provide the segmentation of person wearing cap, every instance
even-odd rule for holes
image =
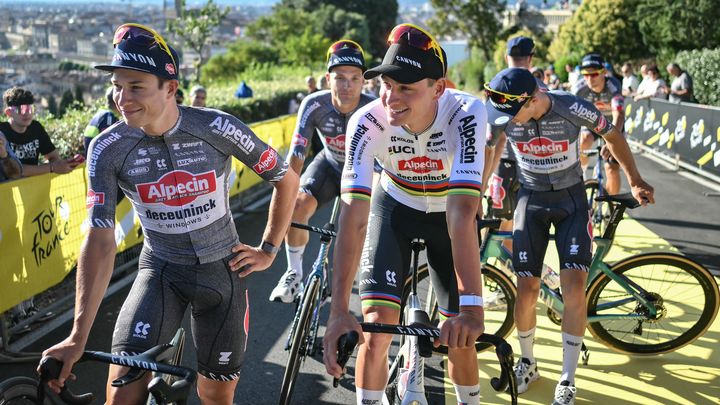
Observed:
[[[512,231],[512,218],[517,200],[517,192],[519,185],[517,178],[517,163],[511,147],[506,141],[505,133],[500,133],[494,147],[487,147],[485,153],[485,169],[483,175],[483,186],[489,188],[492,203],[488,211],[488,215],[502,220],[499,230],[504,231]],[[534,53],[534,43],[531,38],[522,36],[510,38],[507,44],[507,49],[505,57],[506,62],[509,67],[532,69],[532,61]],[[548,91],[542,79],[542,73],[537,81],[541,90]],[[512,248],[511,239],[503,240],[503,244],[510,252]],[[480,211],[478,215],[484,215]]]
[[[459,403],[477,404],[479,400],[479,380],[474,340],[485,330],[478,240],[475,217],[479,203],[483,166],[486,115],[483,103],[471,94],[446,88],[446,55],[435,39],[422,28],[409,24],[400,24],[393,29],[388,38],[389,46],[381,65],[367,71],[364,79],[381,78],[381,97],[357,111],[348,124],[349,140],[345,143],[346,156],[341,183],[342,202],[333,259],[332,298],[331,311],[324,339],[324,363],[329,374],[338,377],[343,373],[336,359],[337,341],[340,336],[354,330],[362,336],[356,363],[356,396],[358,404],[381,403],[388,375],[387,356],[392,337],[384,334],[363,334],[358,322],[349,311],[349,300],[356,274],[360,266],[358,286],[364,321],[396,324],[399,320],[402,293],[409,270],[411,255],[410,244],[415,237],[425,240],[432,279],[442,320],[441,335],[434,343],[449,346],[449,374],[454,384]],[[373,188],[373,171],[375,159],[383,168],[379,184]],[[413,394],[399,389],[400,394],[411,400]]]
[[[600,54],[592,53],[583,57],[581,64],[581,71],[582,77],[573,87],[571,91],[575,95],[593,103],[612,124],[622,132],[624,125],[624,99],[621,82],[610,74],[606,67],[607,64]],[[621,188],[620,167],[617,161],[610,153],[605,145],[601,150],[602,156],[605,162],[604,168],[606,176],[605,190],[611,195],[618,194]],[[594,141],[600,138],[587,128],[583,128],[581,135],[580,149],[583,151],[591,149]],[[583,174],[587,169],[589,158],[581,152],[580,159]]]
[[[654,203],[653,188],[642,179],[627,143],[620,131],[590,102],[563,91],[540,92],[535,79],[526,69],[508,68],[498,73],[485,87],[487,96],[488,119],[494,134],[504,130],[517,158],[520,186],[514,219],[512,267],[517,275],[518,296],[515,305],[515,317],[522,357],[515,365],[519,393],[527,391],[529,384],[539,378],[539,371],[533,353],[536,318],[535,307],[539,293],[541,269],[549,239],[550,224],[554,226],[556,244],[561,265],[560,276],[565,308],[562,321],[563,364],[559,383],[556,387],[553,405],[574,404],[576,394],[575,373],[587,320],[587,312],[584,293],[591,259],[591,235],[588,230],[588,207],[579,160],[579,137],[581,128],[586,127],[604,138],[610,150],[624,169],[634,197],[643,204]],[[487,142],[494,143],[495,135]]]
[[[135,24],[122,24],[113,35],[114,52],[111,63],[95,67],[110,72],[115,102],[123,121],[92,139],[87,160],[88,190],[86,205],[88,212],[88,231],[78,260],[76,305],[72,331],[65,340],[44,351],[43,355],[57,358],[64,363],[59,379],[50,381],[49,386],[57,393],[69,376],[73,365],[80,357],[112,274],[116,248],[115,235],[115,206],[118,186],[132,203],[140,219],[144,237],[137,276],[116,321],[111,352],[122,354],[136,354],[170,341],[180,326],[189,303],[193,338],[197,351],[197,392],[202,403],[232,403],[247,342],[249,311],[245,277],[272,264],[289,223],[298,185],[298,176],[287,168],[276,152],[256,136],[250,128],[233,116],[220,111],[178,105],[175,98],[178,87],[178,55],[154,29]],[[275,187],[262,244],[256,247],[240,243],[229,206],[229,193],[232,157],[237,159]],[[136,381],[121,387],[112,386],[112,381],[127,374],[128,368],[110,365],[106,397],[109,404],[136,404],[145,402],[152,373],[147,373]]]
[[[354,41],[343,39],[332,44],[327,51],[327,71],[325,75],[331,89],[313,93],[304,98],[300,105],[296,126],[288,157],[292,169],[298,174],[302,171],[309,144],[316,133],[323,145],[302,176],[292,220],[305,225],[319,207],[337,197],[340,192],[340,174],[345,158],[346,129],[349,118],[358,109],[375,98],[361,93],[364,82],[363,73],[366,69],[362,47]],[[291,227],[285,239],[285,245],[288,267],[269,297],[270,301],[291,303],[300,289],[303,277],[303,259],[304,251],[309,239],[308,231]]]

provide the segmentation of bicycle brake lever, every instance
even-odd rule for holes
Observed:
[[[40,362],[40,380],[38,384],[38,398],[40,401],[44,401],[45,392],[45,388],[49,380],[58,379],[64,363],[57,359],[50,357],[44,357]],[[61,389],[59,396],[65,403],[76,405],[83,405],[92,403],[95,399],[95,395],[91,393],[87,393],[78,395],[73,393],[69,388],[66,380],[66,383]]]
[[[340,378],[344,376],[344,372],[345,366],[355,348],[359,339],[359,335],[356,331],[352,331],[348,333],[341,335],[338,341],[338,345],[337,362],[343,370],[343,374]],[[337,387],[339,383],[339,378],[333,378],[333,387]]]

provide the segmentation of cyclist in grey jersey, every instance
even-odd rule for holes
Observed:
[[[169,340],[181,323],[188,304],[192,305],[191,318],[194,342],[198,350],[198,395],[203,403],[231,403],[239,376],[239,370],[246,347],[249,324],[245,276],[270,266],[288,226],[298,184],[297,174],[288,170],[275,151],[260,140],[239,120],[220,111],[178,107],[174,99],[178,86],[178,56],[153,29],[134,24],[124,24],[117,29],[113,38],[115,49],[111,64],[96,67],[111,72],[115,102],[124,120],[97,137],[91,144],[87,169],[89,185],[87,204],[89,211],[89,229],[78,260],[76,305],[73,326],[70,336],[43,353],[64,362],[59,379],[48,383],[57,392],[70,374],[73,365],[80,357],[112,273],[116,249],[114,225],[115,195],[118,185],[133,203],[146,236],[145,246],[140,258],[138,275],[119,315],[113,335],[113,352],[139,352]],[[275,187],[262,244],[255,248],[238,242],[228,205],[228,181],[232,156],[238,158]],[[106,397],[109,404],[137,404],[145,401],[150,374],[124,387],[113,387],[110,382],[127,373],[127,369],[113,364],[109,371]]]
[[[623,167],[635,198],[644,205],[653,202],[653,188],[644,181],[638,171],[626,141],[620,133],[591,103],[564,92],[539,92],[534,76],[526,69],[510,68],[500,72],[485,87],[489,101],[487,105],[490,124],[497,127],[493,132],[504,131],[518,159],[521,186],[514,218],[513,245],[513,267],[518,277],[518,297],[515,308],[515,317],[522,356],[515,369],[518,380],[518,392],[525,392],[530,384],[539,378],[538,368],[532,351],[536,321],[535,305],[539,294],[541,268],[548,242],[550,225],[556,227],[555,238],[560,260],[561,285],[565,307],[562,323],[563,364],[560,381],[556,387],[553,405],[573,405],[576,396],[575,374],[587,318],[584,290],[591,257],[591,229],[589,225],[588,209],[578,157],[578,138],[581,125],[604,137],[608,146]]]
[[[340,191],[340,172],[345,159],[345,133],[350,116],[359,108],[366,104],[374,98],[360,93],[364,82],[362,75],[365,70],[363,50],[358,43],[344,38],[332,44],[327,51],[327,79],[331,90],[312,93],[305,98],[301,104],[288,160],[292,169],[299,174],[302,170],[304,161],[314,133],[318,135],[325,147],[314,158],[303,174],[293,215],[292,221],[306,224],[318,207],[338,196]],[[288,266],[270,295],[269,300],[278,302],[291,303],[301,286],[303,274],[303,253],[309,239],[308,231],[290,227],[285,244]]]
[[[605,68],[605,61],[600,55],[592,53],[585,56],[581,63],[581,71],[582,77],[575,84],[572,89],[572,93],[577,96],[593,103],[598,110],[622,133],[624,125],[624,97],[622,93],[622,85],[615,77],[609,76]],[[620,176],[620,167],[617,161],[609,152],[607,148],[603,146],[601,153],[605,161],[606,182],[604,186],[610,195],[619,193],[621,185]],[[585,150],[590,149],[597,137],[590,129],[584,128],[581,134],[580,149]],[[581,154],[580,161],[584,174],[589,162],[589,158]]]

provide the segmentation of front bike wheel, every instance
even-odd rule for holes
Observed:
[[[587,291],[588,315],[646,316],[632,319],[611,318],[587,324],[590,332],[599,340],[612,349],[622,353],[647,355],[671,352],[691,343],[706,332],[717,315],[720,296],[717,285],[712,274],[701,265],[679,254],[667,253],[648,253],[629,257],[611,266],[613,272],[624,276],[648,292],[657,309],[657,316],[651,317],[646,306],[639,302],[619,284],[604,273],[593,279]]]
[[[310,326],[317,301],[320,287],[320,279],[317,277],[312,277],[304,291],[301,303],[301,307],[295,329],[292,333],[292,340],[287,363],[285,369],[280,395],[280,404],[283,405],[290,403],[295,381],[301,364],[307,355],[309,346],[314,343],[309,341],[310,335]]]
[[[482,268],[483,281],[484,313],[485,333],[493,334],[500,337],[505,338],[510,335],[514,328],[514,309],[517,293],[517,289],[511,278],[504,272],[492,265],[483,263]],[[433,310],[430,315],[433,322],[439,321],[437,302],[435,302]],[[479,352],[483,351],[493,346],[487,343],[482,343],[478,342],[475,349]],[[443,354],[447,354],[447,346],[440,346],[434,350]]]
[[[12,377],[0,383],[0,404],[5,405],[35,405],[37,402],[37,393],[38,381],[28,377]],[[46,397],[44,404],[50,405],[53,403],[50,399]]]
[[[590,219],[593,229],[593,235],[597,237],[601,237],[605,231],[609,222],[610,216],[610,208],[608,204],[604,202],[595,201],[595,197],[602,195],[606,195],[607,193],[603,186],[602,190],[596,179],[589,179],[584,182],[584,185],[588,201],[588,205],[590,209]]]

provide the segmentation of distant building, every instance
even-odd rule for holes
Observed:
[[[517,25],[525,26],[531,29],[540,29],[548,31],[558,32],[560,26],[572,16],[573,12],[571,9],[545,9],[539,10],[531,6],[520,14],[516,8],[507,8],[503,20],[503,27],[507,27]]]

